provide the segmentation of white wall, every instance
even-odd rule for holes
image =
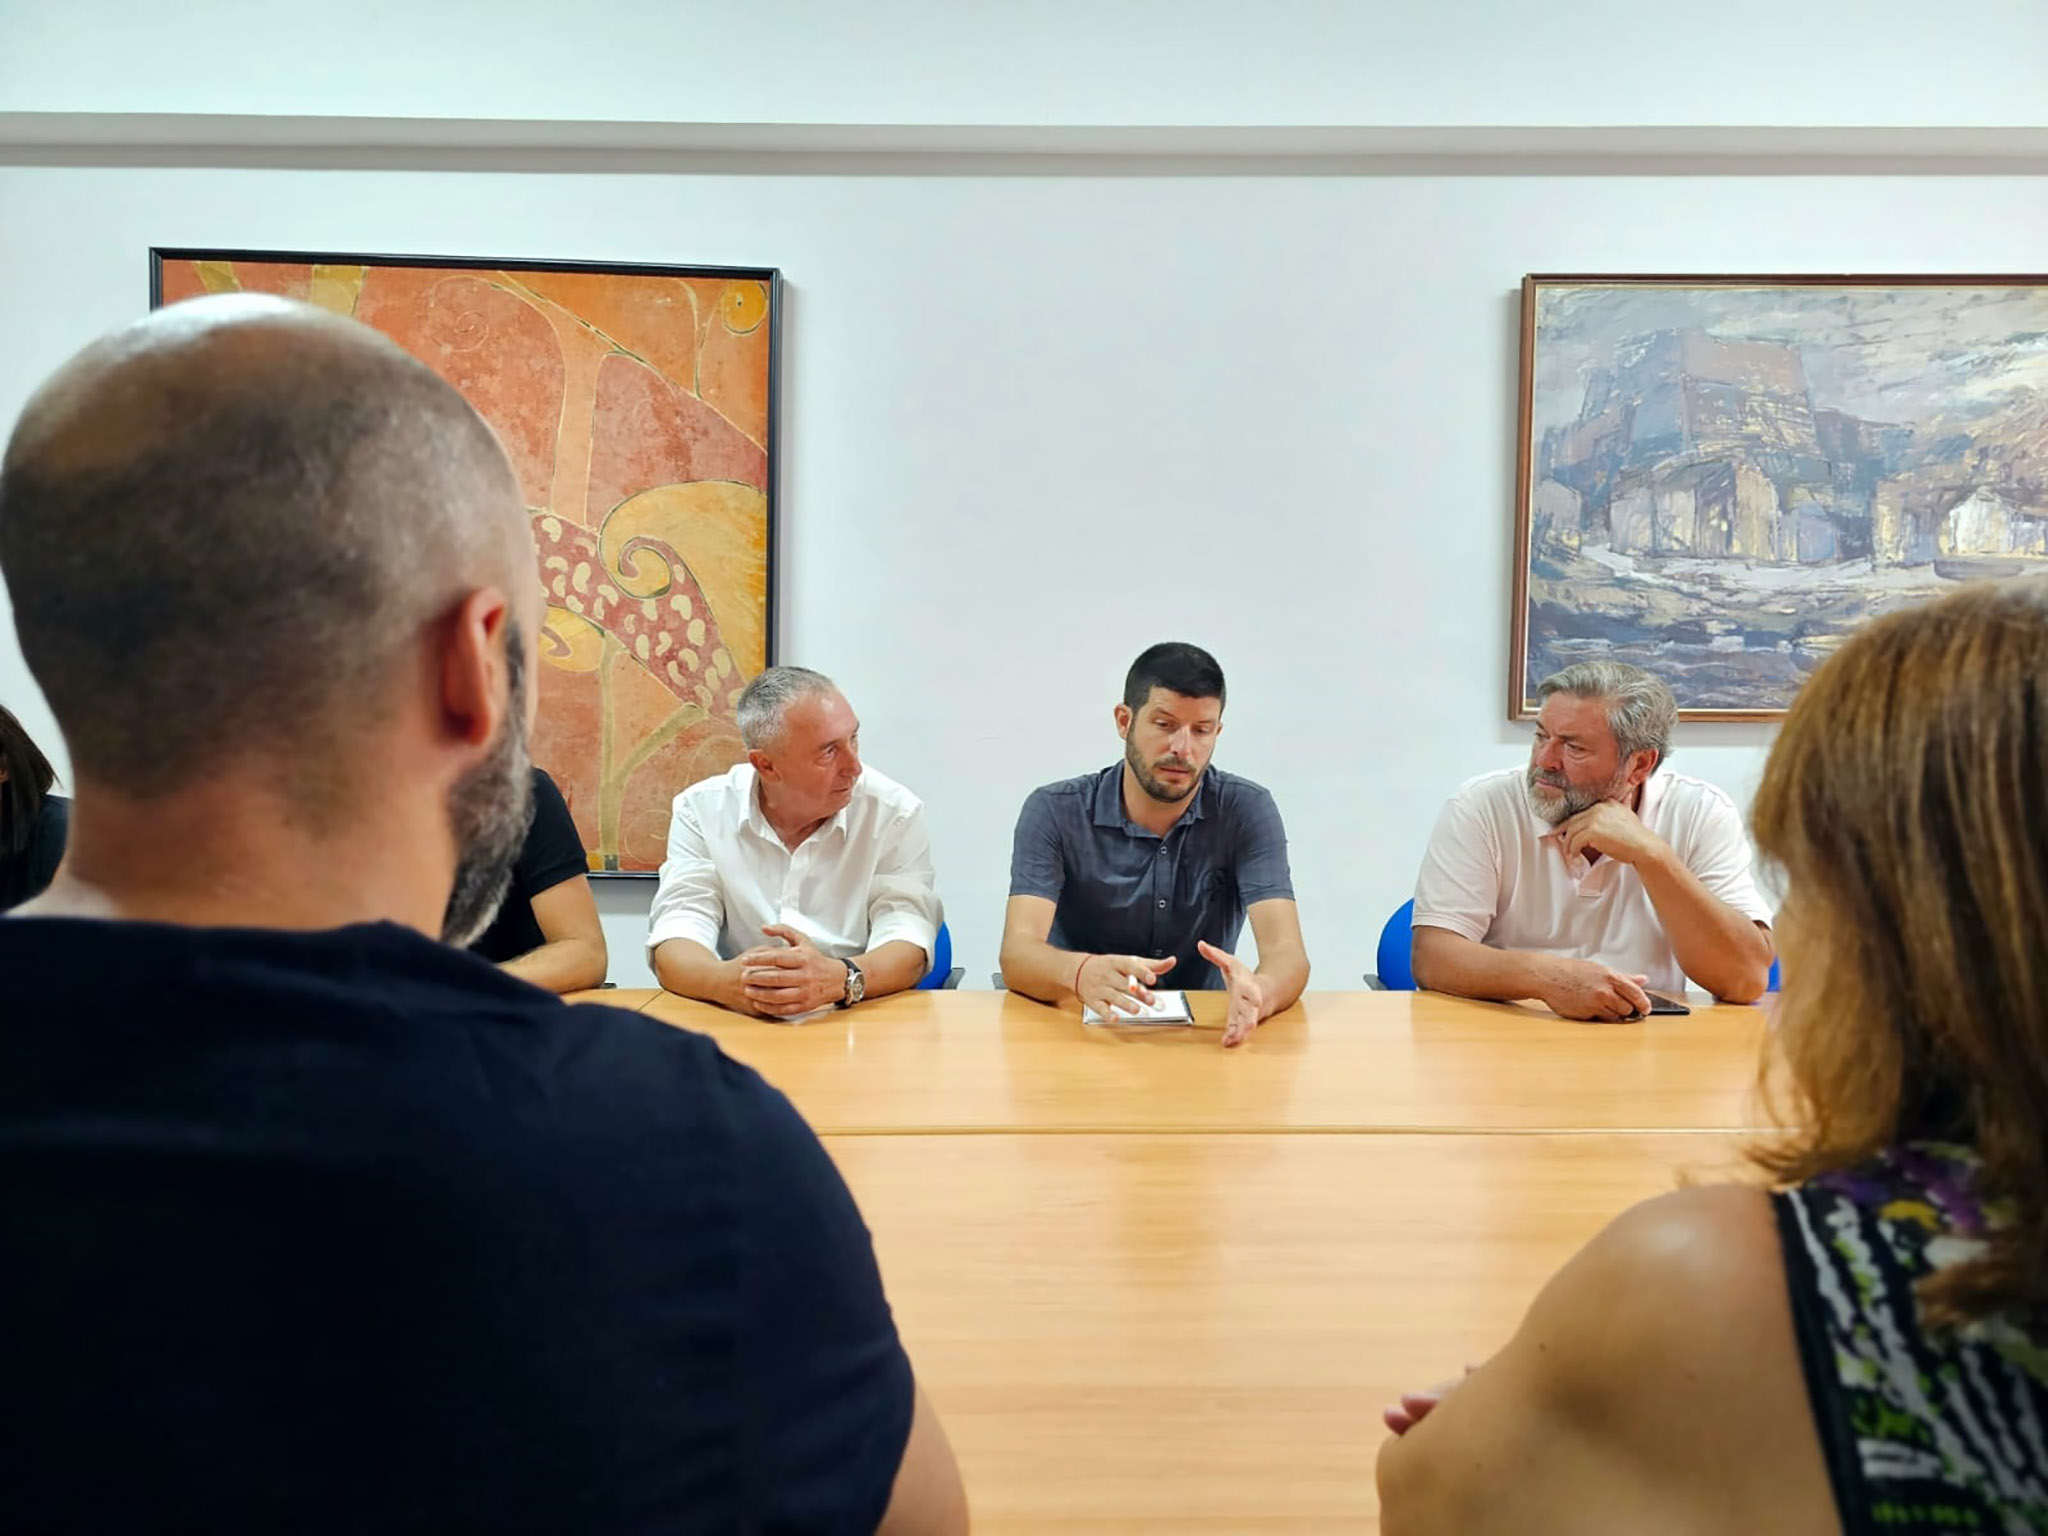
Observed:
[[[548,0],[356,0],[346,8],[213,0],[200,7],[153,0],[0,0],[0,112],[236,113],[760,124],[1222,125],[1768,125],[2013,126],[2048,122],[2048,5],[2022,0],[1719,0],[1708,6],[1621,0],[894,0],[607,0],[571,7]]]
[[[0,168],[0,422],[10,422],[33,385],[82,342],[142,312],[151,243],[781,265],[788,277],[782,656],[834,672],[863,716],[868,756],[930,802],[944,891],[970,983],[984,986],[995,957],[1014,811],[1030,786],[1114,760],[1109,712],[1129,657],[1155,638],[1191,637],[1218,652],[1233,690],[1219,761],[1271,786],[1288,821],[1307,938],[1321,986],[1355,985],[1383,915],[1405,896],[1434,810],[1462,776],[1518,759],[1525,736],[1504,721],[1518,281],[1525,271],[2029,271],[2048,247],[2048,196],[2032,178],[1747,178],[704,176]],[[1748,799],[1768,732],[1728,725],[1684,730],[1678,763]],[[642,984],[639,940],[646,885],[604,891],[617,981]],[[49,732],[7,625],[0,637],[0,699]]]

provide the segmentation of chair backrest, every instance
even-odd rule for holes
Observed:
[[[916,986],[921,990],[938,990],[944,988],[952,968],[952,945],[948,926],[943,921],[937,931],[934,943],[931,968],[927,974]]]
[[[1411,956],[1412,924],[1414,901],[1410,899],[1402,904],[1385,923],[1379,941],[1376,959],[1377,976],[1387,990],[1415,990]]]

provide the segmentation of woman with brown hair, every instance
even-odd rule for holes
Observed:
[[[1775,924],[1786,979],[1773,1033],[1791,1130],[1752,1154],[1775,1188],[1695,1186],[1633,1208],[1591,1243],[1540,1294],[1512,1343],[1458,1385],[1403,1399],[1378,1464],[1384,1536],[1637,1532],[2048,1532],[2048,581],[1979,587],[1872,622],[1812,676],[1786,719],[1753,809],[1757,844],[1785,873],[1788,895]]]
[[[51,765],[12,713],[0,706],[0,912],[5,912],[39,894],[50,882],[64,850],[68,828],[69,800],[49,793],[55,777]]]

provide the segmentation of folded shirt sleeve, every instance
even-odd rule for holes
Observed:
[[[656,893],[650,907],[650,928],[647,942],[650,953],[665,940],[676,938],[692,940],[717,955],[724,924],[723,886],[692,797],[686,792],[677,796],[673,805],[666,858],[661,869]]]
[[[895,818],[882,839],[869,901],[869,951],[896,940],[914,943],[923,950],[928,968],[935,950],[937,930],[943,919],[943,908],[937,892],[931,842],[921,803]]]
[[[1753,852],[1739,811],[1731,799],[1717,790],[1703,801],[1689,846],[1683,854],[1687,866],[1712,895],[1741,914],[1768,927],[1775,915],[1755,882]]]
[[[1014,834],[1010,896],[1027,895],[1057,902],[1063,892],[1066,878],[1065,860],[1050,796],[1042,789],[1034,791],[1023,804]]]
[[[589,874],[588,857],[564,796],[549,775],[537,768],[534,773],[534,815],[514,873],[519,889],[529,900],[571,879]]]
[[[1501,880],[1499,856],[1482,814],[1469,794],[1462,791],[1445,805],[1435,824],[1420,867],[1414,893],[1413,926],[1441,928],[1474,941],[1484,941],[1498,910]]]
[[[1239,802],[1235,877],[1241,902],[1247,907],[1269,899],[1294,899],[1285,826],[1273,796],[1262,788],[1248,789]]]

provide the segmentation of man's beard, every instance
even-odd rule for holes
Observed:
[[[1539,770],[1532,766],[1526,774],[1525,793],[1533,814],[1552,825],[1557,825],[1603,802],[1619,799],[1626,777],[1626,770],[1621,770],[1605,787],[1591,788],[1563,783],[1548,783],[1547,787],[1555,791],[1559,798],[1547,802],[1537,794],[1538,783],[1546,783]]]
[[[1176,804],[1185,799],[1195,791],[1200,777],[1193,765],[1177,759],[1164,759],[1174,766],[1187,769],[1189,776],[1185,788],[1177,790],[1156,777],[1142,760],[1136,742],[1126,735],[1126,761],[1142,790],[1151,798],[1163,804]]]
[[[506,718],[486,760],[455,784],[448,794],[448,814],[458,853],[457,868],[443,923],[444,940],[465,948],[486,930],[505,898],[534,813],[533,777],[526,732],[524,705],[524,650],[517,624],[508,624],[506,638],[508,662],[508,705]]]

